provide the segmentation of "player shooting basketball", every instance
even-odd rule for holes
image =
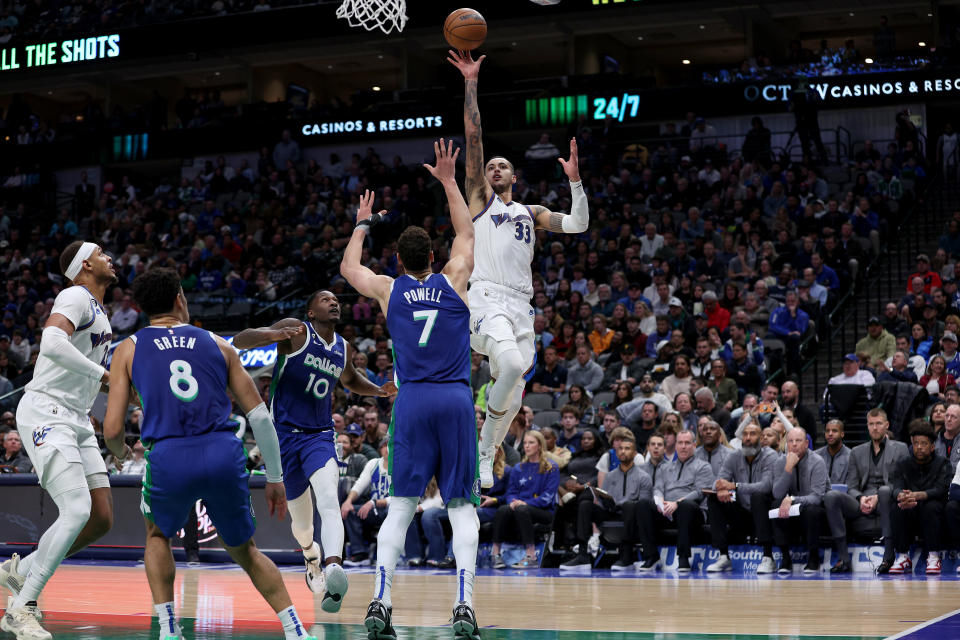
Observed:
[[[461,71],[465,80],[464,118],[466,143],[465,193],[475,232],[475,262],[469,291],[471,348],[490,357],[491,374],[495,381],[489,392],[486,417],[481,431],[479,468],[482,488],[492,487],[494,451],[504,438],[510,423],[521,407],[525,373],[533,367],[535,353],[534,312],[529,302],[533,292],[531,265],[534,254],[534,231],[542,229],[557,233],[583,233],[590,223],[587,200],[580,178],[576,142],[571,138],[569,160],[558,159],[571,183],[571,214],[553,212],[539,205],[524,205],[513,200],[512,187],[516,180],[513,163],[498,155],[484,163],[477,89],[479,68],[485,56],[474,59],[469,52],[450,51],[448,60]]]

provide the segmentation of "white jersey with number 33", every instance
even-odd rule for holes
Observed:
[[[105,366],[106,358],[112,339],[112,330],[107,314],[90,292],[84,286],[71,286],[60,292],[50,313],[63,315],[73,323],[75,329],[70,338],[71,344],[92,362]],[[89,412],[101,387],[101,380],[86,377],[69,371],[56,364],[41,351],[37,360],[34,377],[26,386],[26,390],[46,395],[82,415]]]
[[[531,297],[533,292],[531,264],[534,256],[535,222],[531,208],[516,202],[504,203],[498,195],[494,193],[483,210],[473,218],[475,234],[474,255],[474,268],[469,282],[488,282],[507,287]]]

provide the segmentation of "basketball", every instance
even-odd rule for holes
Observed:
[[[487,32],[486,21],[480,13],[470,8],[462,8],[451,12],[445,21],[443,31],[445,39],[454,49],[468,51],[476,49],[484,42]]]

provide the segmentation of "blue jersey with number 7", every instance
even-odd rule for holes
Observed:
[[[387,316],[387,327],[393,341],[394,369],[398,385],[409,382],[459,382],[470,383],[470,310],[443,274],[431,274],[422,282],[409,275],[400,276],[394,281],[389,300]]]
[[[332,402],[334,391],[345,365],[347,349],[344,339],[334,332],[333,342],[329,344],[319,335],[309,322],[305,322],[305,340],[302,347],[289,355],[279,355],[275,366],[271,386],[271,410],[277,431],[300,432],[313,432],[333,429]]]
[[[143,413],[141,428],[141,439],[146,447],[166,438],[195,436],[218,431],[236,431],[238,424],[230,419],[231,402],[227,393],[228,377],[226,362],[213,333],[188,324],[169,327],[151,326],[139,330],[132,338],[135,343],[131,380],[141,402]]]

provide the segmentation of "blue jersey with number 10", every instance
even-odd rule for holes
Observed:
[[[459,382],[470,383],[469,309],[443,274],[431,274],[422,282],[409,275],[400,276],[394,281],[388,305],[387,326],[393,342],[395,372],[398,385],[409,382]]]
[[[132,337],[136,345],[131,370],[132,383],[141,400],[143,413],[141,439],[147,447],[160,440],[168,438],[195,436],[218,431],[236,431],[238,424],[230,419],[231,403],[227,394],[228,376],[226,361],[214,336],[208,331],[187,324],[171,327],[150,326],[140,330]]]
[[[332,344],[327,344],[309,322],[305,322],[305,341],[303,346],[294,353],[278,356],[271,385],[271,410],[277,430],[313,432],[333,428],[332,407],[332,395],[346,363],[346,343],[340,335],[335,333]]]

